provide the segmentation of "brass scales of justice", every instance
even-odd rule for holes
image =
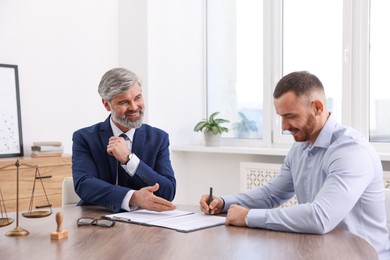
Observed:
[[[32,165],[24,163],[22,165],[17,158],[16,164],[10,164],[0,168],[0,170],[8,168],[15,165],[16,167],[16,227],[12,230],[6,233],[7,236],[26,236],[30,233],[19,226],[19,167],[24,166],[31,168],[35,168],[35,173],[31,197],[28,211],[23,213],[22,212],[22,216],[29,218],[39,218],[46,217],[52,214],[51,204],[50,204],[42,179],[45,177],[41,177],[38,165]],[[41,184],[46,200],[47,204],[40,206],[36,206],[36,209],[49,208],[49,210],[33,210],[34,196],[36,185],[36,180],[39,180]],[[0,188],[0,204],[1,212],[0,223],[0,227],[8,226],[14,222],[14,219],[8,217],[4,201],[3,196]]]

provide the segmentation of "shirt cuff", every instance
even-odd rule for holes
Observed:
[[[225,195],[220,198],[224,201],[224,203],[223,207],[222,212],[227,212],[231,205],[232,203],[233,205],[234,200],[232,199],[234,199],[233,195]]]
[[[269,209],[250,209],[248,213],[245,220],[246,224],[248,227],[257,228],[267,228],[267,217]]]
[[[140,159],[133,153],[130,160],[128,161],[126,165],[121,165],[124,170],[132,177],[135,175],[137,169],[140,162]]]
[[[132,196],[135,191],[133,190],[129,190],[122,201],[121,208],[126,211],[130,211],[134,210],[138,208],[138,206],[131,206],[131,207],[129,206],[130,202],[130,200]]]

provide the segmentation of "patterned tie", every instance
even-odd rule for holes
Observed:
[[[122,137],[125,140],[130,150],[130,145],[131,141],[128,136],[124,133],[123,133],[118,136]],[[119,181],[119,167],[121,167],[119,162],[117,160],[117,172],[116,181],[116,185],[118,185]]]
[[[128,146],[129,150],[130,150],[131,145],[131,141],[130,138],[125,134],[123,133],[119,135],[121,137],[125,140]]]
[[[123,138],[127,141],[130,140],[126,134],[124,133],[120,134],[119,136]]]
[[[121,133],[119,136],[123,138],[123,140],[124,138],[127,144],[127,146],[131,152],[131,141],[129,137],[124,133]],[[119,161],[117,161],[117,166],[116,181],[116,185],[118,185],[119,181],[119,166],[123,170],[122,166],[121,166]]]

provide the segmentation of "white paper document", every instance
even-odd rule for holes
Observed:
[[[189,232],[202,229],[220,225],[223,225],[225,221],[225,217],[220,216],[206,215],[200,213],[196,213],[187,211],[176,210],[160,212],[153,211],[143,209],[139,210],[106,215],[104,217],[112,220],[139,224],[152,226],[156,226],[173,229],[182,232]]]

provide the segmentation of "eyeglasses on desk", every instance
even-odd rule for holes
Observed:
[[[90,226],[88,225],[103,227],[112,227],[115,225],[115,221],[110,220],[108,219],[100,218],[82,217],[78,219],[77,222],[78,227],[83,226]]]

